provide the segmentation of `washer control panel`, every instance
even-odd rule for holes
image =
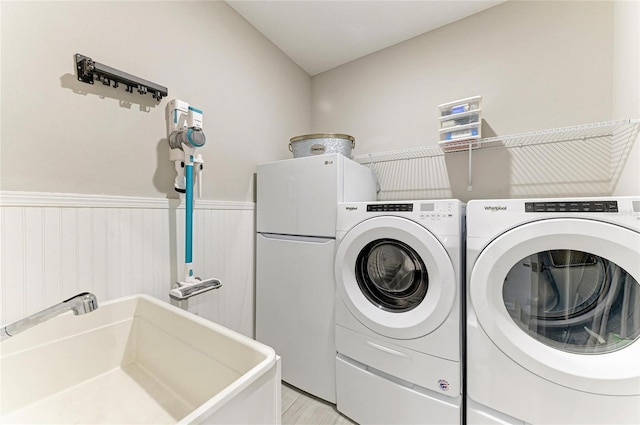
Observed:
[[[444,202],[438,203],[420,203],[420,218],[427,219],[439,219],[450,218],[454,216],[454,206],[452,203]]]
[[[367,212],[404,212],[419,213],[419,217],[422,219],[440,219],[454,217],[454,204],[447,202],[417,202],[415,203],[385,203],[367,204]]]
[[[367,204],[367,212],[413,212],[413,204],[409,203],[392,203],[386,204]]]
[[[565,212],[606,213],[618,213],[618,202],[616,201],[606,200],[608,201],[583,201],[551,202],[525,202],[525,212]]]

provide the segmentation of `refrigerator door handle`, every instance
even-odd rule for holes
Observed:
[[[257,233],[267,239],[283,240],[287,241],[302,242],[316,243],[321,244],[333,241],[335,241],[335,238],[318,237],[310,236],[287,235],[285,234],[263,233]]]

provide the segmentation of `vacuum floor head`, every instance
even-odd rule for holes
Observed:
[[[194,282],[179,282],[177,287],[170,291],[170,297],[175,300],[184,300],[196,295],[198,295],[211,290],[220,288],[222,285],[219,279],[211,278],[213,279],[207,279],[202,281],[198,280]]]

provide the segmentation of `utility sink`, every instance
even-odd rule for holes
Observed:
[[[146,295],[137,295],[99,304],[99,309],[79,317],[68,313],[41,324],[0,343],[0,423],[108,423],[112,424],[211,423],[280,423],[280,362],[273,349],[235,332]]]

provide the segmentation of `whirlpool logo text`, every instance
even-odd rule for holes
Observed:
[[[505,211],[507,210],[507,206],[486,206],[483,208],[487,211],[496,212],[501,211]]]

